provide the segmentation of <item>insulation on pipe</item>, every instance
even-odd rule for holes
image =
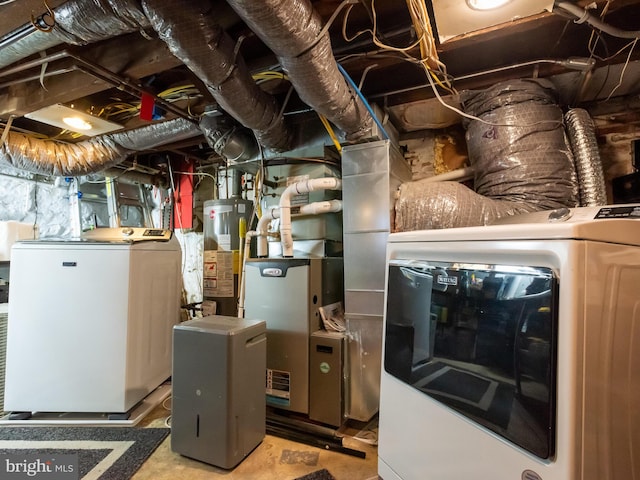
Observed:
[[[503,216],[529,212],[530,210],[518,203],[499,201],[480,195],[469,188],[457,182],[451,181],[432,182],[427,179],[423,179],[415,182],[409,182],[401,185],[398,199],[395,206],[396,214],[395,231],[410,231],[428,229],[454,228],[467,226],[486,225]]]
[[[55,24],[50,32],[44,32],[36,29],[28,23],[0,39],[0,68],[9,65],[32,55],[64,43],[79,45],[91,43],[147,28],[149,24],[140,7],[139,1],[131,0],[71,0],[53,9],[55,19]],[[51,18],[46,20],[51,23]]]
[[[574,156],[575,167],[578,180],[580,201],[580,206],[598,206],[607,204],[606,186],[593,122],[587,110],[575,108],[568,111],[565,115],[565,121],[568,135]]]
[[[565,134],[562,111],[556,102],[554,87],[549,81],[537,79],[502,82],[486,90],[461,92],[465,112],[479,118],[466,123],[466,138],[470,161],[474,171],[474,191],[459,183],[409,182],[401,186],[396,204],[396,230],[403,231],[423,229],[486,225],[503,216],[578,205],[578,188],[572,153]]]
[[[322,33],[323,26],[321,18],[309,0],[265,0],[258,2],[254,0],[227,0],[229,4],[248,25],[276,55],[301,99],[345,132],[347,139],[354,140],[366,135],[371,130],[372,118],[365,105],[349,87],[334,58],[328,32]]]
[[[132,153],[155,148],[161,145],[194,137],[203,134],[197,125],[183,119],[178,119],[150,125],[134,130],[109,134],[93,138],[74,144],[68,144],[47,140],[38,139],[14,132],[9,132],[4,143],[0,147],[0,161],[19,169],[46,175],[71,177],[100,172],[122,162]]]
[[[235,49],[235,43],[227,33],[216,23],[209,4],[195,0],[143,0],[142,6],[152,26],[174,55],[202,80],[221,107],[244,126],[254,131],[260,143],[277,151],[285,151],[290,147],[291,135],[285,125],[278,103],[274,97],[264,91],[256,84],[242,58]]]

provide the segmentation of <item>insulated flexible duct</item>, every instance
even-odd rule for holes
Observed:
[[[398,231],[469,226],[488,224],[502,216],[563,207],[574,207],[578,205],[578,189],[572,153],[564,132],[562,111],[556,103],[554,86],[546,80],[533,79],[504,82],[482,91],[467,91],[461,93],[465,112],[480,118],[466,123],[466,137],[471,166],[475,169],[475,192],[456,182],[409,182],[401,186],[396,204],[396,227]]]
[[[222,108],[246,127],[254,130],[260,143],[277,151],[284,151],[289,147],[290,135],[284,124],[280,109],[274,97],[263,91],[254,81],[242,58],[235,49],[235,43],[227,33],[217,24],[206,3],[195,0],[143,0],[142,6],[152,25],[160,37],[168,46],[171,52],[178,58],[205,83],[208,89]]]
[[[27,24],[0,39],[0,68],[11,64],[34,54],[64,43],[82,45],[133,32],[149,26],[148,22],[140,7],[139,1],[131,0],[71,0],[52,10],[55,16],[55,24],[50,32],[46,32],[35,29],[31,24]],[[46,20],[51,23],[51,18]]]
[[[372,123],[372,118],[364,104],[350,88],[340,71],[333,55],[328,33],[321,34],[323,26],[321,19],[309,0],[227,0],[230,5],[247,24],[277,56],[301,99],[344,131],[348,139],[357,139],[369,133]]]
[[[577,173],[581,206],[598,206],[607,204],[606,186],[595,133],[595,127],[587,110],[575,108],[568,111],[565,115],[566,127],[574,156],[576,173]]]
[[[201,131],[197,125],[183,119],[178,119],[147,126],[134,130],[104,135],[74,144],[68,144],[47,140],[42,140],[9,131],[5,142],[0,147],[0,161],[8,164],[16,168],[46,175],[71,177],[96,173],[122,162],[133,152],[151,149],[167,143],[186,139],[201,135]]]

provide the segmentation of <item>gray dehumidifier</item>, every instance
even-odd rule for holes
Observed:
[[[265,413],[266,325],[264,321],[222,316],[210,316],[176,325],[173,330],[173,352],[171,442],[172,452],[226,469],[234,468],[255,448],[260,444],[265,435]]]

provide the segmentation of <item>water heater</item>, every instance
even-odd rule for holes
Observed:
[[[253,205],[252,201],[237,198],[204,201],[204,210],[203,294],[205,302],[215,302],[216,308],[214,314],[234,316],[237,314],[238,285],[238,277],[240,261],[240,224],[242,220],[248,227],[251,220]]]

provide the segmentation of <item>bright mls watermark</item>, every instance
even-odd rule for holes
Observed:
[[[0,480],[26,480],[33,479],[38,480],[42,479],[51,480],[79,480],[78,463],[78,454],[64,454],[60,455],[44,454],[6,454],[0,456]]]

